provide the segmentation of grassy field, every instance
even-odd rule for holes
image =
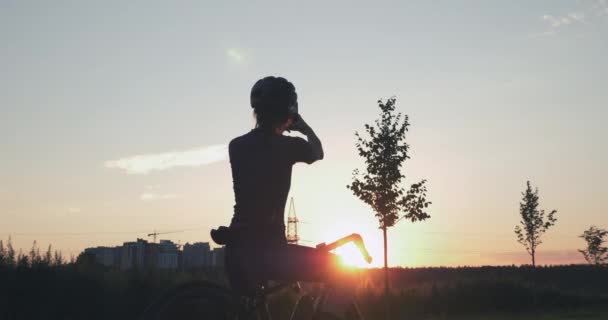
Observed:
[[[391,269],[390,278],[392,293],[390,299],[391,313],[394,319],[608,319],[608,268],[596,268],[585,266],[559,266],[535,268],[509,266],[511,267],[439,268]],[[359,292],[359,300],[362,311],[372,319],[383,319],[385,300],[382,291],[382,270],[369,270],[365,276],[366,285]]]
[[[438,316],[434,317],[412,318],[410,319],[431,320],[604,320],[608,319],[608,310],[600,310],[590,311],[580,310],[578,311],[554,311],[538,312],[526,314],[519,314],[521,315],[513,314],[508,315],[506,314],[480,315],[458,316]]]
[[[608,268],[578,265],[535,268],[510,266],[498,267],[426,268],[395,268],[390,270],[390,280],[391,292],[387,299],[383,292],[383,275],[380,269],[362,270],[355,281],[357,288],[354,292],[361,310],[368,320],[384,320],[384,310],[389,302],[393,320],[409,319],[428,320],[452,319],[459,320],[508,320],[567,320],[608,320]],[[0,319],[14,320],[45,319],[114,319],[136,319],[149,304],[166,290],[177,284],[204,279],[226,286],[223,269],[169,270],[135,270],[125,271],[110,269],[95,264],[79,261],[75,263],[59,265],[18,265],[0,266]],[[292,292],[271,296],[271,311],[274,319],[288,319],[298,295]]]
[[[572,310],[557,310],[535,311],[529,311],[525,313],[511,313],[507,312],[501,313],[493,313],[458,315],[436,315],[432,316],[426,315],[411,316],[402,318],[403,317],[393,317],[393,319],[398,320],[404,319],[411,320],[608,320],[608,305],[606,308],[585,310],[586,309]],[[383,316],[370,317],[364,314],[366,320],[384,320]]]

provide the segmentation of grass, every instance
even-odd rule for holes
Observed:
[[[440,316],[416,318],[411,319],[430,320],[604,320],[608,319],[608,310],[574,310],[572,311],[540,311],[532,313],[520,314],[495,314],[459,316]]]

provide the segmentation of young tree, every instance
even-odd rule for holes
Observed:
[[[53,260],[53,266],[60,266],[64,263],[62,253],[59,251],[55,250]]]
[[[16,253],[14,248],[12,244],[12,240],[10,236],[9,237],[7,243],[7,250],[6,248],[7,254],[7,265],[10,267],[14,267],[17,263],[16,257]]]
[[[396,97],[391,97],[384,102],[379,99],[377,103],[380,109],[380,119],[375,120],[375,125],[364,124],[367,137],[361,136],[358,132],[354,133],[357,139],[356,146],[359,155],[364,158],[366,167],[364,173],[360,174],[359,170],[354,170],[352,183],[347,187],[360,199],[372,208],[379,222],[379,228],[383,231],[384,247],[384,271],[385,293],[389,291],[387,249],[387,228],[394,226],[399,220],[404,218],[413,222],[426,219],[431,216],[425,211],[431,203],[426,198],[426,180],[412,184],[407,191],[401,186],[401,182],[406,178],[401,169],[405,161],[410,158],[408,154],[409,146],[405,140],[409,125],[408,116],[395,111]]]
[[[555,217],[556,209],[547,214],[542,210],[538,209],[539,204],[538,187],[533,191],[529,180],[527,183],[527,188],[523,194],[522,202],[520,202],[520,212],[521,218],[520,225],[515,226],[515,234],[516,232],[518,242],[525,247],[532,260],[532,266],[536,267],[536,254],[537,248],[542,242],[541,237],[550,227],[554,225],[557,220]]]
[[[43,258],[42,259],[42,264],[47,267],[52,265],[52,247],[49,243],[49,245],[46,252],[45,253]]]
[[[37,241],[35,240],[34,239],[32,246],[32,247],[29,252],[29,261],[31,266],[34,267],[38,267],[41,265],[42,259],[41,254],[40,256],[40,251],[37,245]]]
[[[2,240],[0,240],[0,267],[3,267],[7,265],[7,254]]]
[[[608,263],[608,247],[603,246],[605,238],[608,234],[607,230],[598,228],[595,226],[591,226],[588,230],[584,231],[584,232],[580,237],[584,239],[587,243],[587,248],[584,250],[578,250],[584,257],[586,261],[590,264],[600,265]]]
[[[28,257],[28,255],[23,254],[22,250],[20,249],[18,254],[17,255],[17,267],[20,268],[27,268],[31,266],[30,261],[30,260]]]

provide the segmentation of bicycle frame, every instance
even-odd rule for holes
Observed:
[[[186,306],[194,301],[204,301],[218,307],[220,311],[231,311],[230,314],[235,314],[237,319],[242,320],[252,319],[265,320],[271,320],[266,300],[267,296],[287,287],[298,283],[289,283],[260,287],[258,292],[253,297],[244,297],[237,295],[228,288],[204,281],[193,281],[173,288],[161,296],[144,310],[141,319],[151,320],[168,319],[174,319],[172,311],[175,307],[183,311],[182,302]],[[322,307],[322,301],[325,296],[324,292],[316,303],[310,296],[303,295],[293,310],[291,320],[310,320],[312,316],[318,313]],[[371,258],[360,235],[352,234],[328,244],[322,243],[316,246],[317,250],[330,251],[352,242],[356,245],[367,262],[371,262]]]
[[[329,244],[321,243],[316,246],[317,250],[328,251],[326,252],[332,251],[349,243],[353,243],[358,249],[367,263],[371,263],[372,259],[366,247],[362,238],[359,234],[354,233],[352,234],[341,238]],[[309,296],[302,296],[294,308],[291,316],[291,320],[295,320],[308,319],[319,311],[318,309],[321,304],[313,303]],[[260,320],[270,320],[271,318],[266,304],[262,302],[262,305],[257,306],[257,313]],[[291,284],[279,284],[263,291],[262,296],[263,297],[287,287]],[[306,306],[300,306],[301,302]],[[295,284],[299,287],[298,283]]]
[[[323,243],[318,244],[316,247],[318,250],[327,251],[327,252],[332,251],[349,243],[353,243],[359,250],[365,260],[368,264],[371,263],[372,259],[365,245],[362,237],[358,233],[353,233],[353,234],[346,236],[335,241],[329,244]],[[263,289],[260,295],[262,296],[266,296],[292,285],[300,286],[297,282],[295,283],[288,283],[280,284]]]

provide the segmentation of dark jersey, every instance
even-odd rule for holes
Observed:
[[[251,241],[266,240],[285,242],[284,211],[291,183],[292,165],[298,162],[312,163],[316,160],[311,146],[305,139],[274,134],[258,129],[254,129],[248,133],[232,140],[229,145],[229,154],[232,172],[235,200],[234,213],[231,225],[235,230],[245,230],[246,237]]]

